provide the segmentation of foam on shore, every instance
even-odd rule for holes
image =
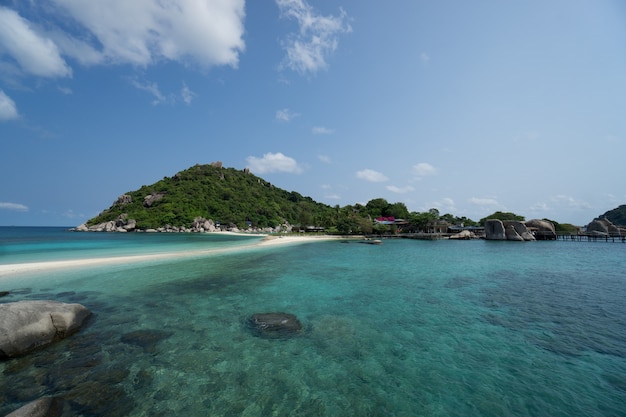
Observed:
[[[121,256],[98,258],[94,258],[52,261],[11,264],[0,264],[0,278],[16,274],[30,272],[41,272],[45,271],[92,266],[120,264],[148,261],[155,261],[171,259],[179,259],[223,253],[234,252],[242,250],[269,246],[295,244],[336,239],[338,237],[328,236],[279,236],[267,235],[265,238],[252,244],[225,248],[218,248],[181,252],[171,252],[151,254]]]

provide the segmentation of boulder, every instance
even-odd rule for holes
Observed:
[[[525,222],[526,227],[528,228],[537,240],[553,240],[557,238],[554,224],[550,221],[537,219],[533,219]]]
[[[524,239],[518,233],[515,228],[513,224],[507,224],[505,227],[505,232],[506,240],[515,241],[524,241]]]
[[[45,397],[33,401],[10,413],[5,417],[47,417],[60,416],[62,410],[61,401],[52,397]]]
[[[522,238],[522,240],[527,241],[534,241],[535,238],[524,223],[520,221],[504,221],[505,228],[512,226],[515,231],[515,234]],[[508,239],[508,236],[507,237],[508,240],[520,240],[516,238],[513,239]]]
[[[469,230],[464,230],[460,232],[450,236],[449,239],[457,239],[464,240],[475,239],[476,235],[472,232]]]
[[[114,203],[114,205],[126,205],[132,203],[132,196],[128,194],[124,194],[120,196],[119,196],[117,200]]]
[[[302,325],[295,315],[287,313],[277,312],[273,312],[269,313],[256,313],[248,318],[248,326],[255,335],[263,337],[278,338],[293,335],[299,333],[302,329]]]
[[[505,240],[507,239],[503,222],[497,219],[487,219],[485,222],[485,240]]]
[[[156,194],[151,194],[146,196],[144,199],[143,206],[147,208],[153,207],[152,206],[152,205],[162,199],[165,195],[164,193],[154,193]]]
[[[69,304],[47,300],[29,300],[0,304],[0,359],[20,356],[34,350],[48,345],[71,335],[80,329],[84,321],[91,313],[87,308],[80,304]]]
[[[537,219],[532,219],[525,222],[526,227],[529,228],[534,229],[541,232],[555,232],[555,227],[553,223],[549,221],[545,220]]]
[[[587,225],[587,233],[594,233],[598,232],[610,236],[621,236],[622,232],[619,227],[613,224],[610,220],[605,218],[601,219],[596,219]]]

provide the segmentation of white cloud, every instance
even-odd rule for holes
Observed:
[[[285,109],[277,110],[276,113],[275,118],[280,121],[284,122],[288,122],[297,117],[301,115],[298,113],[293,112],[285,107]]]
[[[73,94],[73,90],[67,87],[63,87],[59,86],[58,89],[61,93],[65,95],[69,95]]]
[[[568,207],[575,208],[580,208],[589,209],[593,207],[587,202],[582,200],[578,200],[570,196],[564,195],[558,195],[551,197],[551,201],[557,204],[564,205]]]
[[[6,202],[0,202],[0,209],[15,211],[19,211],[24,212],[29,210],[29,208],[23,204]]]
[[[500,203],[494,198],[481,198],[473,197],[469,199],[468,198],[468,202],[475,205],[482,206],[500,206]]]
[[[324,199],[331,200],[338,200],[342,198],[337,194],[327,194],[329,195],[324,195]]]
[[[427,64],[430,60],[430,56],[426,53],[424,52],[420,54],[420,60],[425,64]]]
[[[356,173],[356,177],[370,182],[384,182],[388,180],[388,178],[383,174],[374,170],[369,169],[366,169],[359,171]]]
[[[71,77],[72,71],[61,56],[58,46],[49,38],[34,30],[33,26],[16,12],[5,7],[0,7],[0,56],[7,54],[15,60],[23,72],[40,77]]]
[[[549,206],[544,202],[538,202],[529,207],[529,209],[530,211],[535,212],[546,212],[551,210],[551,207]]]
[[[348,33],[352,31],[347,15],[342,8],[338,16],[322,16],[304,0],[276,0],[282,17],[297,20],[299,27],[299,31],[289,35],[283,43],[283,47],[286,51],[284,65],[293,70],[302,74],[309,73],[315,74],[318,70],[328,68],[327,59],[338,47],[338,36],[343,33]]]
[[[455,212],[456,210],[455,204],[453,199],[448,197],[446,197],[441,200],[437,202],[436,202],[434,206],[438,208],[440,211],[449,212]]]
[[[314,134],[323,134],[328,135],[334,133],[334,130],[325,127],[319,126],[315,127],[313,127],[312,132]]]
[[[157,83],[141,82],[135,79],[131,79],[130,81],[133,86],[140,90],[145,91],[151,94],[155,98],[152,102],[153,105],[157,105],[165,102],[166,98],[161,92],[159,88]]]
[[[428,163],[419,163],[413,166],[413,173],[419,177],[435,175],[437,171],[435,167]]]
[[[331,158],[329,156],[323,155],[318,155],[318,159],[322,162],[328,164],[332,163],[331,162]]]
[[[70,15],[94,37],[102,47],[102,54],[111,62],[146,66],[162,59],[177,61],[185,61],[189,59],[203,66],[224,65],[238,66],[238,54],[246,48],[242,38],[244,30],[245,0],[216,1],[150,0],[92,0],[88,2],[81,0],[53,0],[56,4]]]
[[[71,77],[72,71],[63,57],[71,57],[82,65],[107,64],[128,64],[144,67],[163,61],[177,61],[186,64],[193,63],[205,68],[220,65],[238,66],[239,54],[245,50],[244,35],[245,0],[211,1],[183,0],[89,0],[53,0],[49,2],[29,2],[30,8],[22,2],[15,2],[15,7],[38,13],[41,21],[46,21],[45,30],[7,7],[0,7],[0,60],[7,54],[10,59],[0,63],[5,67],[20,67],[20,73],[42,77]],[[73,32],[65,30],[71,27]]]
[[[19,117],[18,111],[14,101],[3,92],[5,91],[0,90],[0,121],[16,119]]]
[[[181,90],[181,96],[183,100],[187,105],[191,104],[192,101],[196,95],[193,91],[190,90],[186,84],[187,83],[183,83],[183,86]]]
[[[251,156],[247,157],[248,167],[252,172],[259,174],[278,172],[296,173],[297,174],[301,173],[303,170],[294,159],[279,152],[279,153],[265,153],[262,158],[259,158]]]
[[[415,190],[412,186],[399,187],[392,185],[386,187],[387,189],[388,190],[395,193],[403,194],[411,192]]]

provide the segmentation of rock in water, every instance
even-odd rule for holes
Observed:
[[[141,347],[146,352],[154,352],[156,348],[157,343],[171,336],[172,333],[156,329],[143,329],[123,334],[120,340],[124,343]]]
[[[61,407],[60,400],[50,397],[45,397],[31,402],[7,415],[6,417],[55,417],[61,415]]]
[[[19,356],[67,337],[76,332],[80,329],[84,321],[91,313],[87,308],[80,304],[69,304],[47,300],[28,300],[23,301],[0,304],[0,359]]]
[[[294,335],[298,333],[302,330],[302,325],[295,315],[281,312],[273,312],[271,313],[256,313],[249,317],[248,322],[248,326],[255,335],[263,337],[276,338],[284,337]]]

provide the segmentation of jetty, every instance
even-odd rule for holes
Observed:
[[[626,235],[608,234],[585,233],[571,234],[561,233],[557,233],[556,240],[571,241],[603,242],[619,242],[626,243]]]

